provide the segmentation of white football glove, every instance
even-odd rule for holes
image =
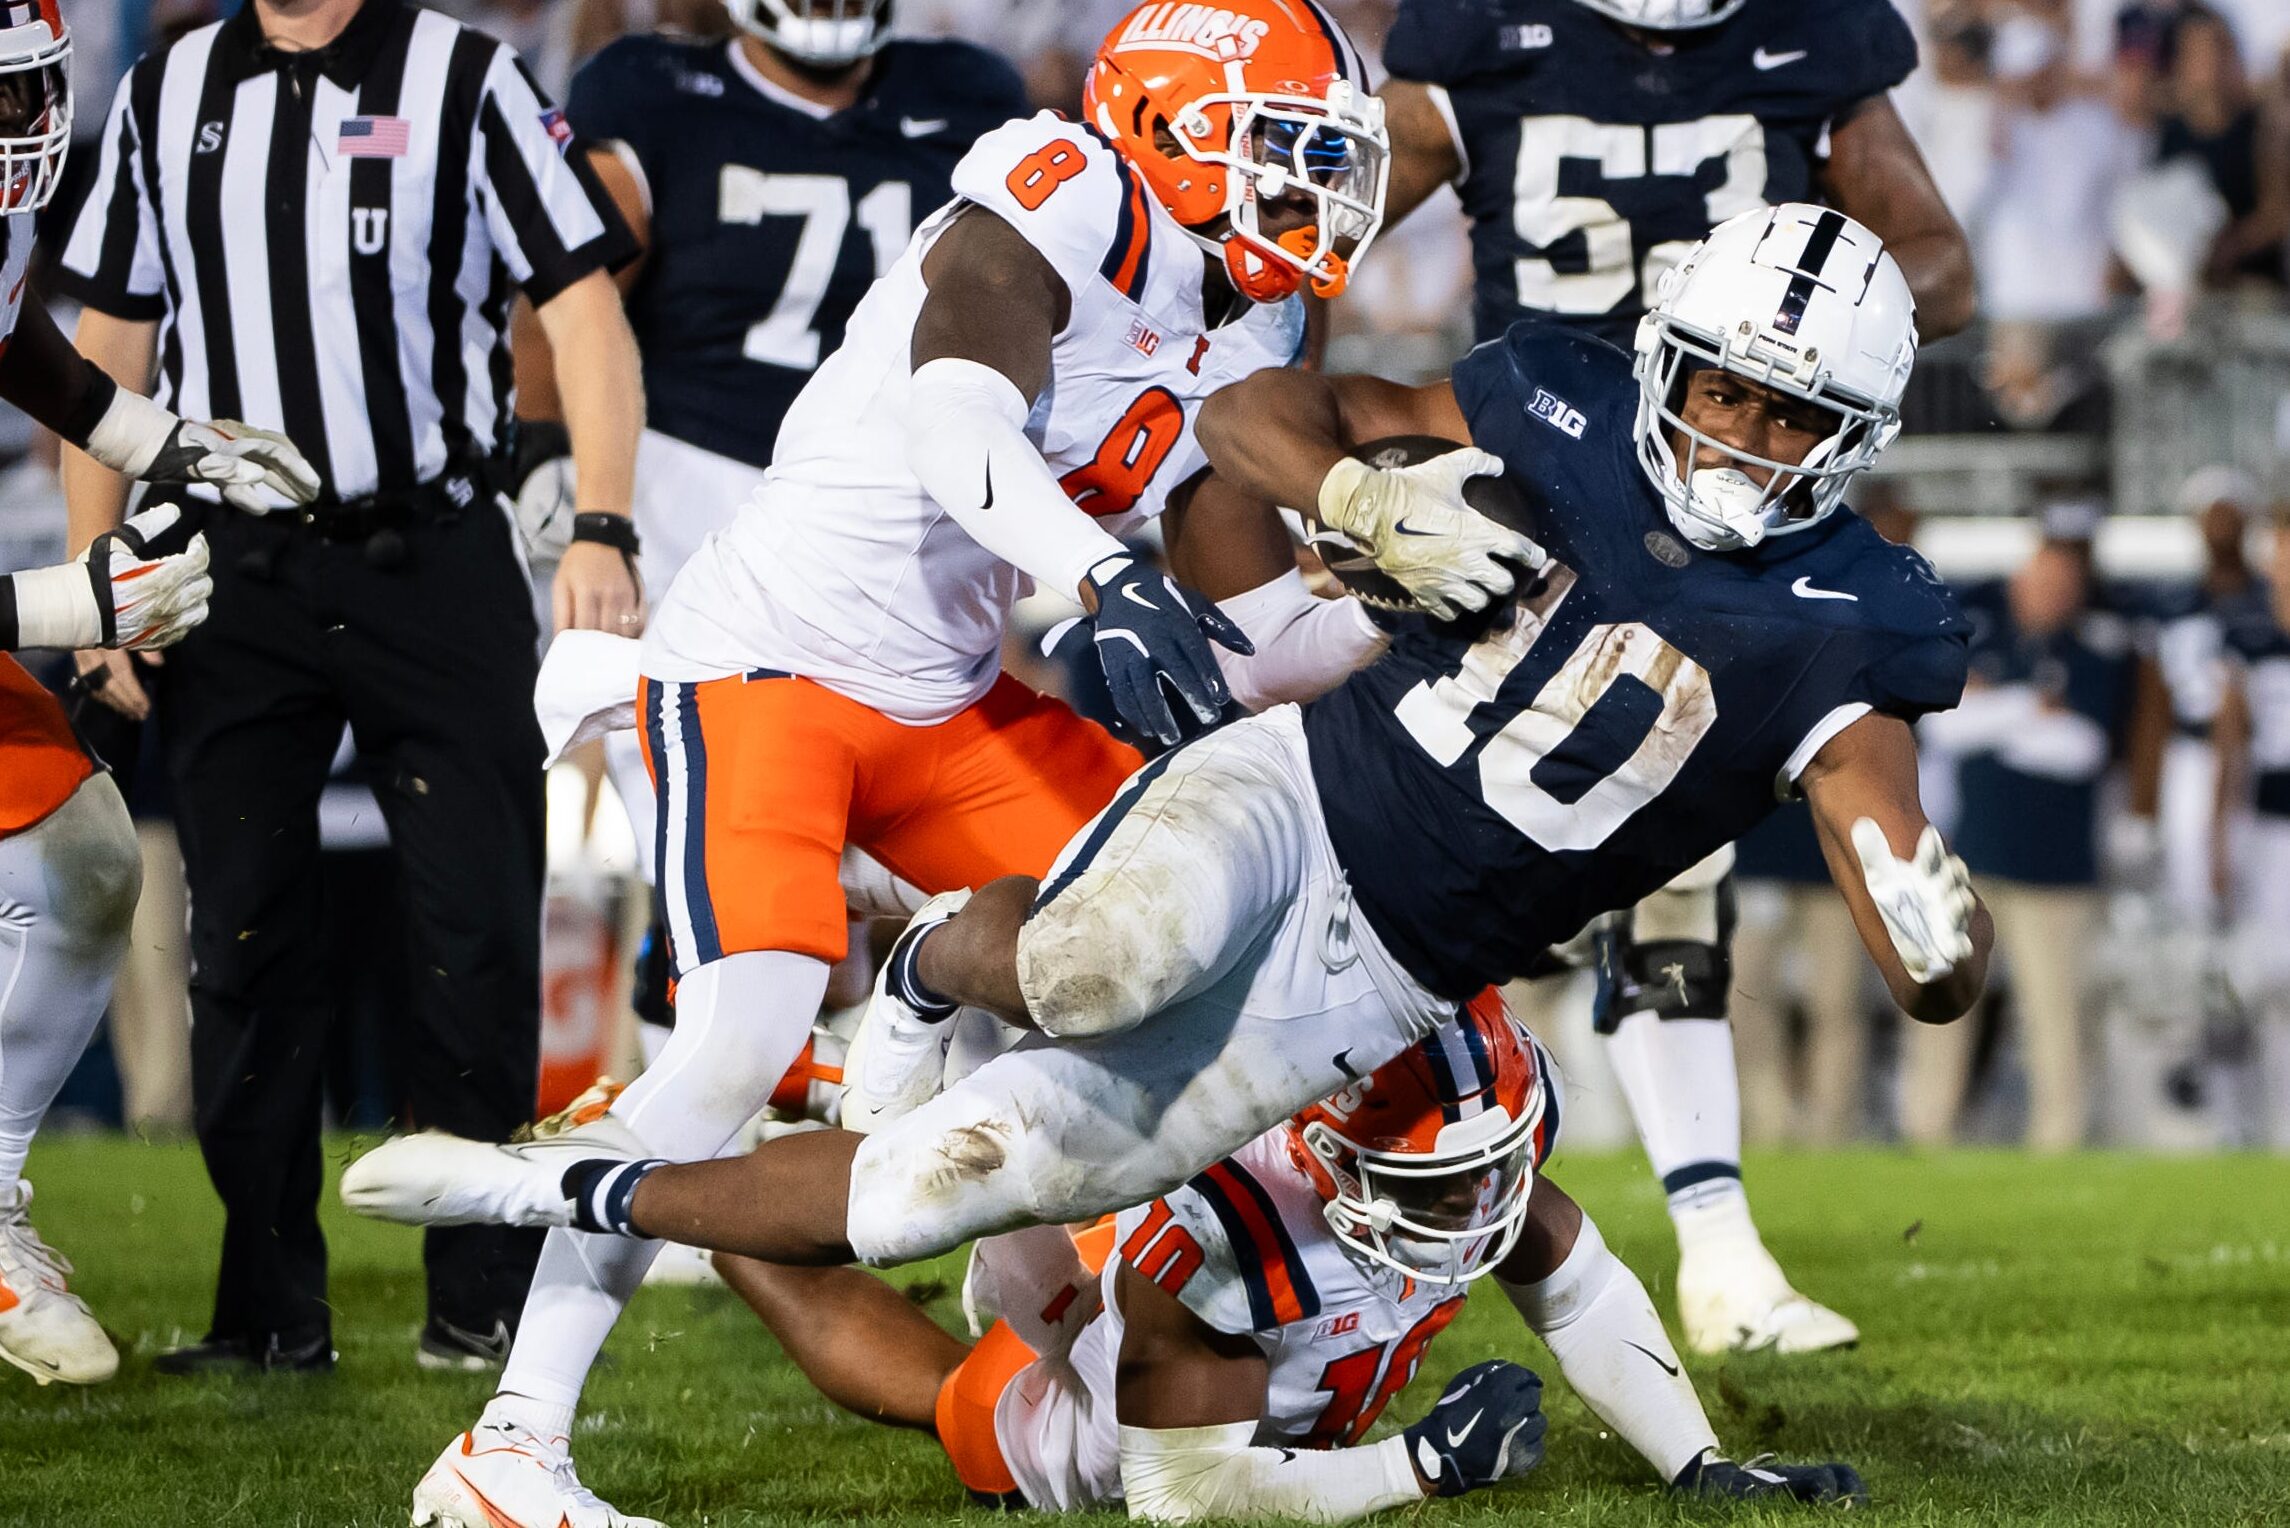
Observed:
[[[199,422],[184,419],[122,387],[84,448],[96,461],[128,477],[152,483],[213,485],[232,506],[259,515],[277,507],[264,490],[291,504],[309,503],[320,490],[319,476],[295,446],[283,435],[230,420]]]
[[[1973,954],[1969,925],[1975,901],[1964,862],[1948,850],[1937,827],[1928,825],[1920,836],[1914,858],[1905,862],[1894,855],[1883,831],[1872,819],[1863,817],[1852,824],[1851,835],[1866,885],[1907,974],[1920,985],[1940,979]]]
[[[1464,503],[1463,487],[1471,478],[1501,474],[1501,459],[1477,448],[1461,448],[1412,466],[1382,470],[1347,456],[1329,470],[1320,487],[1316,514],[1320,525],[1345,535],[1385,573],[1402,585],[1425,612],[1442,621],[1482,608],[1513,589],[1517,577],[1499,558],[1539,571],[1549,560],[1547,553],[1527,537],[1499,524]]]
[[[140,651],[172,646],[207,618],[213,584],[208,572],[209,552],[203,533],[194,534],[182,552],[164,556],[150,556],[148,545],[175,526],[182,514],[175,505],[157,505],[130,518],[117,530],[95,538],[84,558],[96,587],[99,606],[107,609],[100,646]]]

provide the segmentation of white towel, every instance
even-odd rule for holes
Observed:
[[[640,640],[592,630],[567,630],[556,635],[543,659],[535,689],[535,706],[547,749],[547,765],[553,765],[572,747],[614,731],[634,729],[638,725],[636,703],[642,646]]]

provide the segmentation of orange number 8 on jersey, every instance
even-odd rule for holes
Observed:
[[[1061,184],[1081,173],[1086,166],[1085,157],[1070,144],[1061,141],[1051,143],[1020,162],[1006,178],[1006,188],[1026,211],[1036,211]]]

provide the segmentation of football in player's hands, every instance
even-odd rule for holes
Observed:
[[[1527,1474],[1543,1460],[1546,1420],[1540,1408],[1541,1381],[1533,1371],[1510,1361],[1490,1360],[1470,1367],[1452,1378],[1436,1403],[1422,1419],[1402,1431],[1411,1460],[1436,1495],[1450,1496]]]
[[[1315,529],[1310,542],[1333,576],[1366,604],[1389,612],[1418,612],[1426,608],[1402,579],[1386,569],[1356,536],[1323,524]],[[1499,472],[1472,474],[1462,482],[1461,497],[1465,504],[1505,530],[1532,538],[1532,516],[1524,495],[1512,478]],[[1351,457],[1380,472],[1419,466],[1442,456],[1471,449],[1462,443],[1430,435],[1402,435],[1376,439],[1352,448]],[[1530,585],[1541,566],[1497,555],[1494,560],[1510,570],[1518,586]],[[1465,612],[1432,610],[1435,618],[1446,619]]]
[[[1751,1500],[1790,1501],[1806,1505],[1865,1506],[1868,1499],[1865,1483],[1851,1466],[1835,1462],[1810,1465],[1786,1465],[1761,1456],[1744,1464],[1705,1455],[1691,1461],[1672,1483],[1674,1493],[1710,1500]]]

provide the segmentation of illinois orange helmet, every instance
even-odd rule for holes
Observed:
[[[68,70],[71,42],[56,0],[0,0],[0,213],[36,211],[45,205],[56,188],[69,146],[72,118]]]
[[[1462,1014],[1356,1084],[1298,1114],[1292,1122],[1294,1158],[1319,1189],[1330,1228],[1354,1256],[1430,1284],[1460,1286],[1492,1270],[1512,1250],[1523,1228],[1535,1171],[1555,1139],[1559,1102],[1546,1059],[1491,988]]]
[[[1361,259],[1382,223],[1389,154],[1381,101],[1369,94],[1364,66],[1343,30],[1312,0],[1231,0],[1222,4],[1155,2],[1137,7],[1112,30],[1096,55],[1082,96],[1085,118],[1134,164],[1170,214],[1209,252],[1220,256],[1237,289],[1256,302],[1280,301],[1308,278],[1322,297],[1342,291],[1350,265]]]

